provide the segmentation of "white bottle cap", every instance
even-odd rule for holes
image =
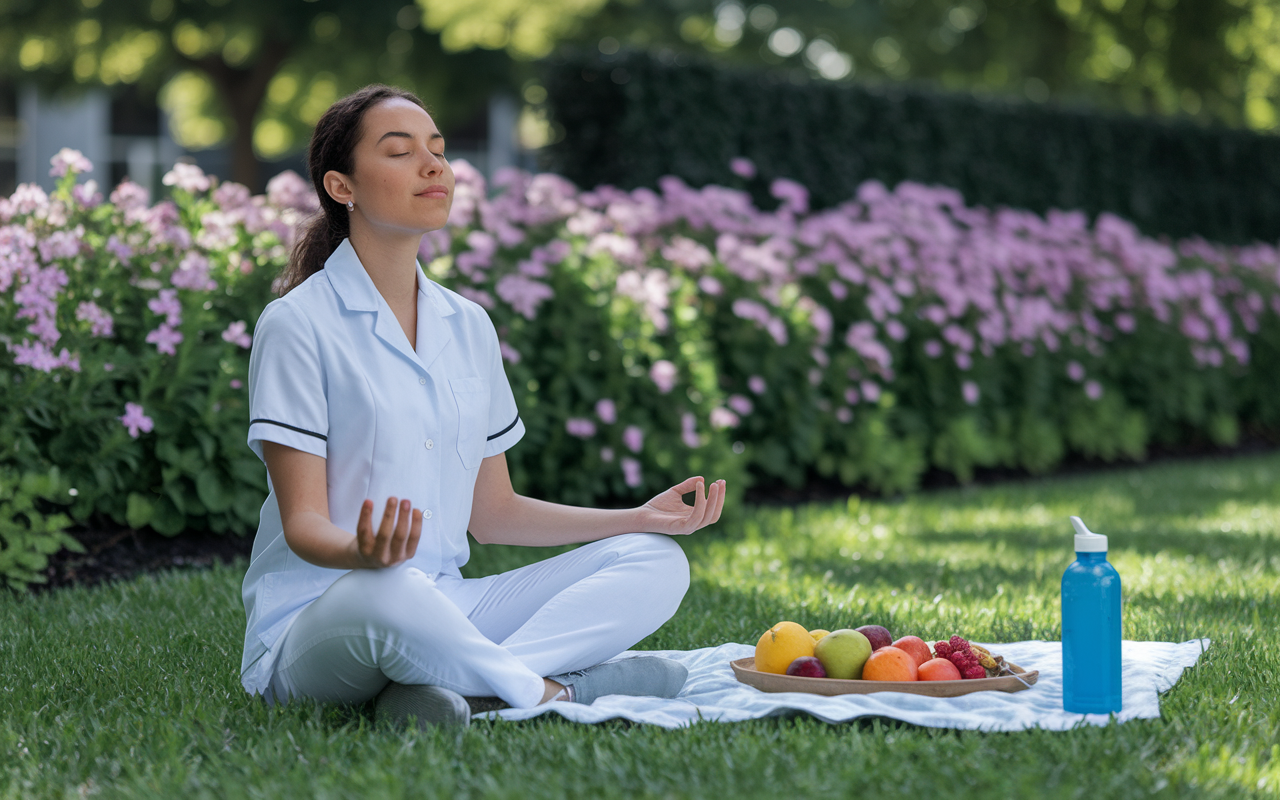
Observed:
[[[1076,532],[1074,539],[1076,552],[1107,552],[1107,536],[1090,532],[1079,516],[1071,516],[1070,520]]]

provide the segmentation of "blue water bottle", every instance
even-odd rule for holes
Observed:
[[[1119,574],[1106,559],[1107,536],[1091,533],[1077,515],[1069,518],[1076,532],[1075,541],[1076,560],[1067,568],[1062,578],[1061,593],[1063,677],[1063,701],[1065,711],[1080,713],[1102,713],[1119,712],[1122,708],[1121,663],[1121,584]]]

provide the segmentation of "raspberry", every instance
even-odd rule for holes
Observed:
[[[946,658],[962,672],[972,664],[978,663],[972,660],[967,654],[959,652],[953,652]]]
[[[985,669],[979,664],[975,663],[961,670],[962,679],[978,679],[987,677]]]
[[[953,635],[948,642],[953,650],[958,650],[969,651],[970,647],[969,642],[958,635]]]
[[[934,647],[936,657],[941,658],[947,658],[951,655],[952,651],[951,645],[946,642],[937,642]]]

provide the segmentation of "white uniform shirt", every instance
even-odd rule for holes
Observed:
[[[389,497],[406,499],[423,512],[420,542],[415,557],[407,563],[440,580],[461,580],[459,569],[469,558],[467,530],[480,461],[512,446],[526,433],[502,364],[497,332],[483,307],[429,280],[418,265],[416,352],[346,238],[319,270],[284,296],[268,303],[255,326],[248,378],[250,421],[248,445],[261,460],[263,441],[273,441],[325,458],[329,517],[337,527],[355,534],[360,508],[366,497],[374,502],[373,524],[376,531]],[[300,559],[285,543],[277,499],[268,475],[269,488],[242,591],[247,618],[241,680],[248,693],[266,692],[285,631],[300,612],[347,570],[322,568]]]

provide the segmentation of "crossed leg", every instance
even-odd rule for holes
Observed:
[[[688,564],[677,542],[660,534],[634,533],[607,538],[525,567],[475,580],[468,593],[480,590],[474,608],[466,616],[434,580],[418,569],[404,565],[384,570],[354,570],[338,579],[301,613],[284,638],[273,684],[284,698],[301,694],[327,701],[360,702],[375,696],[389,681],[405,684],[433,684],[470,696],[498,696],[517,709],[536,706],[546,694],[543,676],[584,668],[616,656],[659,628],[676,611],[689,583]]]

